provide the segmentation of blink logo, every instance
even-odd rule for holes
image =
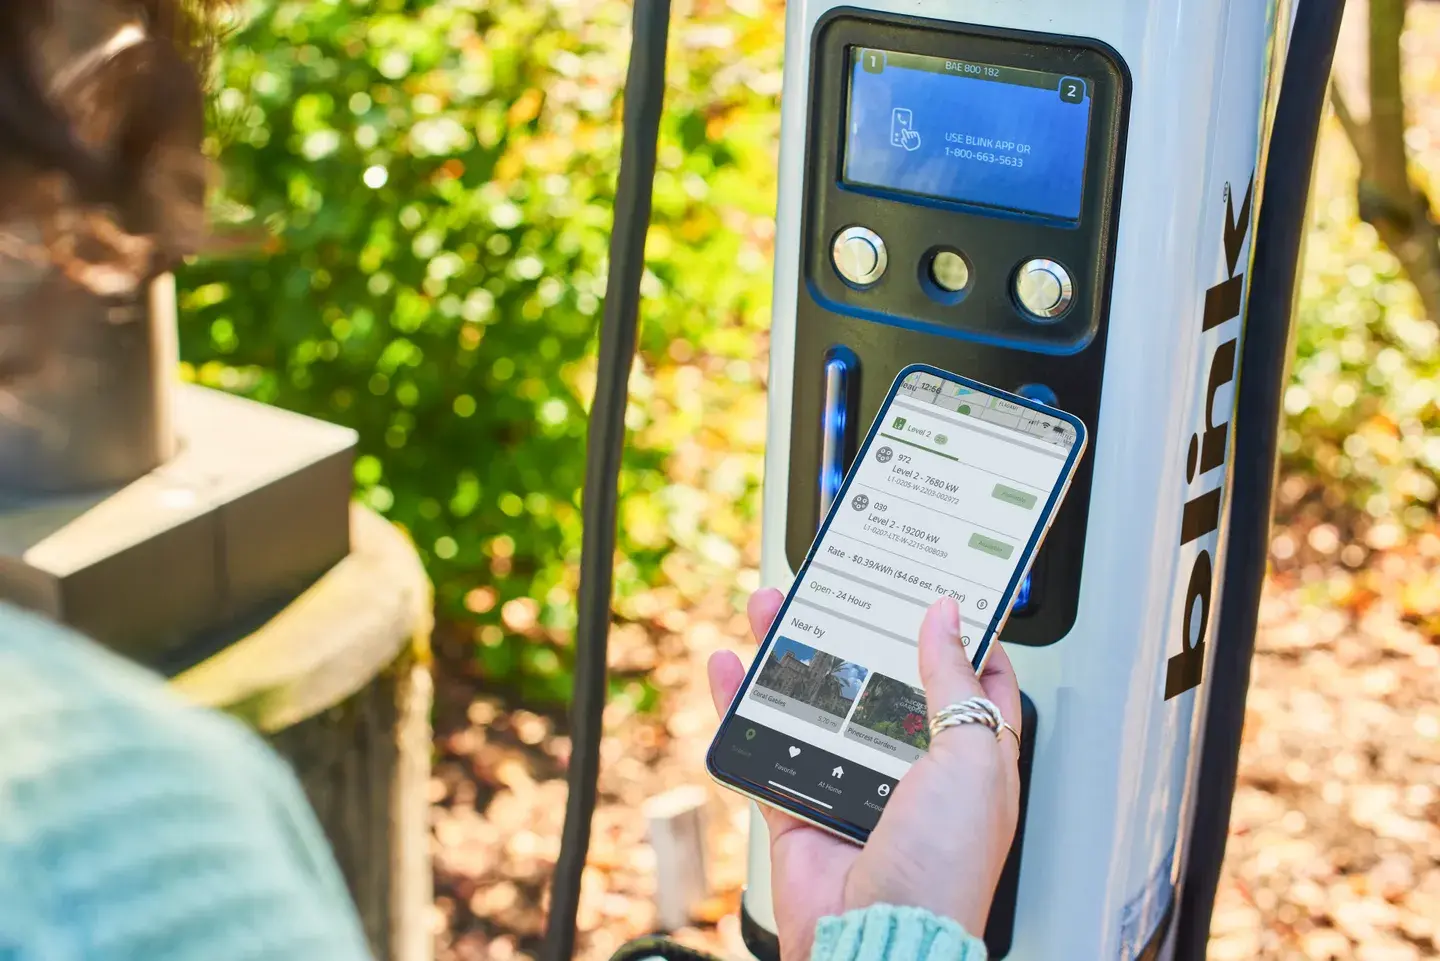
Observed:
[[[1201,685],[1214,579],[1214,552],[1217,548],[1224,475],[1213,488],[1188,499],[1183,508],[1180,546],[1201,541],[1191,568],[1185,592],[1178,652],[1168,659],[1165,692],[1166,701]],[[1237,355],[1237,336],[1230,336],[1211,349],[1202,415],[1203,429],[1192,435],[1187,451],[1186,480],[1191,485],[1208,473],[1223,467],[1227,458],[1230,410],[1222,411],[1217,424],[1215,402],[1220,389],[1234,380]],[[1236,216],[1231,189],[1226,192],[1227,217],[1223,236],[1228,278],[1206,290],[1201,335],[1241,315],[1245,274],[1235,272],[1249,227],[1253,184],[1253,175]]]

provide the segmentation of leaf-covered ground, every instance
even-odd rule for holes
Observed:
[[[1225,875],[1216,910],[1211,956],[1216,959],[1345,959],[1407,961],[1440,955],[1440,643],[1440,536],[1429,535],[1401,548],[1373,553],[1360,571],[1340,563],[1333,528],[1281,533],[1282,553],[1299,537],[1296,560],[1277,573],[1265,598]],[[653,718],[614,711],[608,718],[602,793],[581,915],[583,958],[602,959],[625,939],[653,930],[654,873],[642,812],[645,800],[678,785],[704,785],[709,794],[711,900],[698,906],[695,927],[680,934],[687,940],[740,958],[736,910],[744,874],[745,806],[733,796],[708,785],[701,760],[715,721],[703,685],[703,661],[714,649],[747,649],[745,626],[729,593],[719,588],[709,600],[677,613],[659,596],[655,619],[617,632],[614,662],[636,670],[652,664],[662,706]],[[481,697],[443,720],[437,732],[438,759],[434,789],[437,914],[441,959],[503,959],[534,952],[543,923],[541,894],[555,856],[565,797],[562,766],[568,746],[555,721]],[[453,705],[465,692],[441,686]]]
[[[1273,578],[1264,605],[1241,757],[1241,784],[1235,798],[1224,879],[1212,927],[1212,959],[1292,958],[1408,961],[1440,954],[1440,648],[1435,635],[1440,604],[1440,539],[1431,533],[1404,547],[1374,554],[1362,570],[1351,571],[1335,559],[1339,542],[1334,529],[1322,525],[1306,532],[1301,547],[1312,560],[1285,565]],[[1281,552],[1289,552],[1300,531],[1286,531],[1278,537]]]
[[[1380,396],[1366,422],[1370,447],[1347,442],[1342,396],[1349,371],[1385,369],[1388,362],[1346,344],[1380,324],[1403,330],[1404,295],[1390,260],[1353,215],[1353,160],[1337,129],[1327,127],[1306,277],[1302,357],[1288,404],[1294,436],[1335,438],[1332,459],[1287,460],[1295,472],[1282,481],[1272,580],[1265,597],[1225,873],[1214,920],[1211,956],[1217,959],[1344,959],[1400,961],[1440,956],[1440,525],[1412,510],[1398,523],[1391,506],[1414,503],[1417,472],[1403,447],[1382,448],[1387,429],[1405,422],[1372,375],[1367,384]],[[756,577],[758,526],[731,503],[735,480],[756,471],[763,430],[763,342],[747,376],[735,376],[735,360],[683,352],[646,373],[650,411],[683,410],[694,421],[671,454],[672,508],[719,523],[692,523],[664,567],[670,586],[635,597],[614,636],[611,660],[624,691],[608,713],[601,795],[580,918],[582,957],[601,960],[624,940],[654,929],[654,858],[645,840],[644,802],[670,788],[697,784],[707,789],[711,899],[699,905],[684,939],[737,958],[741,950],[735,914],[744,873],[746,806],[707,783],[701,758],[715,723],[704,687],[704,659],[717,648],[749,649],[739,602]],[[555,858],[565,798],[563,722],[484,695],[470,676],[470,639],[441,637],[433,811],[438,955],[442,959],[506,959],[535,953],[543,925],[542,893]],[[1423,167],[1440,171],[1439,11],[1416,3],[1407,43],[1417,107],[1413,146]],[[1342,521],[1339,508],[1356,497],[1317,485],[1316,479],[1369,471],[1373,488]],[[654,713],[638,713],[641,677],[659,693]],[[1417,338],[1415,355],[1434,361],[1434,332]],[[1342,71],[1357,75],[1352,41]]]

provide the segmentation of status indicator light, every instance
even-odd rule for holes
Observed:
[[[827,514],[841,487],[847,467],[850,401],[855,362],[854,354],[843,348],[835,348],[826,357],[824,371],[824,396],[821,428],[822,432],[819,471],[820,518]]]
[[[1021,583],[1016,593],[1016,599],[1012,609],[1013,613],[1023,613],[1028,606],[1031,599],[1032,575],[1028,573]]]

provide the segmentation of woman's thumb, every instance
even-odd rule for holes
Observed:
[[[983,696],[983,691],[970,660],[970,653],[961,642],[962,631],[958,605],[952,598],[942,598],[929,608],[920,629],[919,644],[919,666],[930,716],[940,709],[974,696]]]

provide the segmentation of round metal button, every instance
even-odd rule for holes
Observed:
[[[1014,293],[1019,304],[1034,320],[1047,321],[1057,318],[1071,306],[1074,294],[1072,280],[1067,270],[1056,262],[1046,259],[1036,258],[1023,263],[1016,274],[1014,282]]]
[[[875,232],[863,226],[851,226],[841,231],[836,237],[832,246],[832,260],[837,271],[844,279],[857,286],[867,286],[874,283],[884,274],[888,260],[885,244]]]
[[[965,289],[970,279],[970,270],[965,258],[958,253],[950,250],[941,250],[935,254],[930,265],[930,278],[937,287],[948,293],[955,293]]]

